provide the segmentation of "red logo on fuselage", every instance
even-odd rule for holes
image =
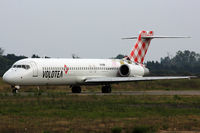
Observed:
[[[64,67],[65,74],[67,74],[69,69],[65,64]]]

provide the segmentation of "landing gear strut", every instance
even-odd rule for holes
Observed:
[[[12,90],[12,92],[13,94],[17,94],[19,92],[20,86],[11,86]]]
[[[72,93],[81,93],[81,87],[79,86],[74,86],[70,87],[72,88]]]
[[[110,85],[106,85],[102,86],[102,93],[111,93],[112,90]]]

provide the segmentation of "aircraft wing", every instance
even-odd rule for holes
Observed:
[[[127,82],[146,81],[161,80],[179,79],[189,79],[193,77],[191,76],[163,76],[161,77],[103,77],[89,78],[85,80],[85,83],[112,83]]]

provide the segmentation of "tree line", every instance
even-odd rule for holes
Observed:
[[[196,53],[193,51],[186,50],[184,51],[178,51],[174,57],[171,57],[167,56],[163,58],[160,59],[160,61],[149,61],[145,62],[146,67],[150,69],[151,75],[195,75],[200,76],[200,54]],[[4,55],[3,56],[4,50],[0,48],[0,76],[2,76],[13,64],[15,62],[21,59],[28,58],[25,56],[18,56],[14,54],[10,54]],[[113,58],[117,59],[121,59],[125,56],[121,54],[120,54]],[[33,54],[31,58],[41,58],[37,55]],[[50,57],[46,57],[44,58],[48,58]]]
[[[156,61],[147,61],[146,65],[151,71],[153,76],[154,75],[193,75],[200,76],[200,54],[196,53],[193,51],[186,50],[184,51],[178,51],[175,56],[170,58],[169,56],[162,58],[161,58],[160,62]]]

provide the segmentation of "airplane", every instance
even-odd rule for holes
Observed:
[[[21,86],[32,86],[55,85],[68,85],[72,88],[72,93],[81,93],[81,86],[86,85],[102,85],[101,89],[102,93],[111,93],[111,85],[117,83],[126,82],[149,81],[155,80],[174,79],[190,79],[190,76],[169,76],[155,77],[145,76],[149,74],[149,69],[143,64],[145,56],[147,52],[149,46],[152,39],[157,38],[188,38],[190,37],[175,36],[177,37],[163,36],[154,36],[152,31],[141,31],[138,37],[122,38],[123,39],[137,39],[137,40],[130,54],[122,59],[83,59],[47,58],[28,58],[20,60],[14,63],[10,69],[3,75],[3,80],[12,86],[12,93],[17,93]]]

